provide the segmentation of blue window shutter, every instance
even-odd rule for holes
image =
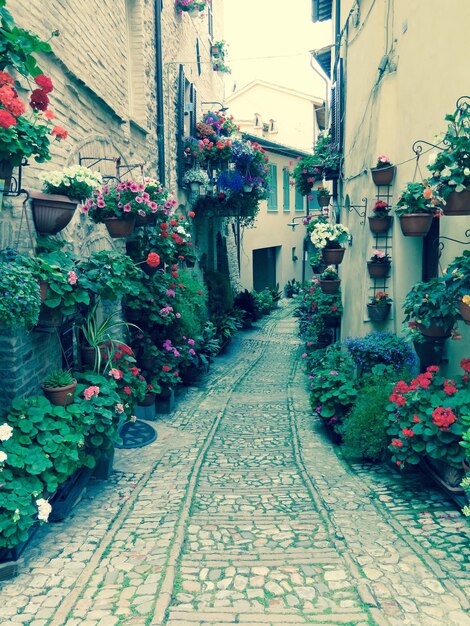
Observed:
[[[270,194],[268,200],[268,210],[278,210],[278,200],[277,195],[278,197],[277,178],[277,165],[271,164],[270,167]]]
[[[295,210],[297,211],[301,211],[303,212],[305,207],[305,203],[304,196],[301,194],[296,190],[295,193]]]
[[[283,207],[284,211],[290,211],[290,178],[288,170],[285,169],[283,172]]]

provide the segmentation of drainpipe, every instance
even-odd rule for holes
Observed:
[[[155,26],[155,63],[156,85],[156,128],[157,140],[158,162],[158,178],[160,183],[164,186],[166,181],[164,127],[164,106],[163,83],[163,69],[162,46],[162,0],[155,0],[154,6]]]

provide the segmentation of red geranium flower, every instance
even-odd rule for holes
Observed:
[[[440,430],[447,430],[457,419],[451,408],[437,407],[432,413],[432,420],[435,425],[439,427]]]
[[[470,358],[465,358],[460,361],[460,365],[465,372],[470,373]]]
[[[195,213],[194,211],[190,211],[188,214],[189,219],[190,218],[194,218],[195,217]]]
[[[127,386],[125,386],[123,390],[124,390],[124,391],[127,395],[131,395],[132,393],[131,389]]]
[[[451,396],[458,392],[457,386],[456,388],[455,385],[455,381],[453,380],[445,380],[443,389],[446,394],[450,396]]]
[[[59,126],[54,126],[51,132],[51,135],[53,135],[57,137],[57,139],[66,139],[68,135],[68,133],[66,130]]]
[[[0,113],[0,125],[1,127],[6,129],[12,126],[16,126],[17,125],[17,121],[13,115],[9,112],[1,108]]]
[[[407,437],[413,437],[415,434],[413,430],[408,428],[403,428],[402,430],[402,434]]]
[[[166,372],[168,372],[172,369],[167,365],[163,365],[165,366],[162,366],[162,370]]]
[[[147,257],[146,262],[150,267],[157,268],[160,263],[160,257],[157,253],[151,252],[150,252]]]
[[[36,84],[38,84],[40,88],[41,86],[42,91],[46,93],[50,93],[53,89],[53,84],[51,79],[43,74],[41,74],[35,77],[35,79]]]
[[[32,93],[30,99],[30,105],[32,109],[38,110],[45,111],[49,104],[49,99],[46,92],[41,89],[35,89]]]

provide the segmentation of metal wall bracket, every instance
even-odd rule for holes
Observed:
[[[365,224],[365,220],[367,213],[368,200],[366,197],[362,198],[362,204],[351,204],[348,196],[346,196],[345,202],[345,206],[340,206],[337,208],[345,208],[349,212],[355,211],[358,216],[362,218],[360,222],[361,226]]]
[[[1,192],[4,197],[17,197],[22,194],[27,194],[29,198],[28,192],[22,188],[22,168],[29,165],[27,160],[23,159],[22,163],[18,166],[18,172],[17,176],[11,176],[11,183],[9,189]]]
[[[434,240],[433,244],[438,250],[439,258],[440,258],[444,249],[445,243],[441,240],[451,241],[465,246],[470,245],[470,228],[465,231],[464,236],[465,234],[466,240],[464,241],[458,240],[450,237],[442,236],[439,237]]]

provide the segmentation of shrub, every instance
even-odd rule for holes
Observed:
[[[389,438],[387,434],[388,421],[387,416],[387,407],[389,400],[391,381],[399,376],[395,369],[379,365],[372,368],[372,373],[367,375],[362,379],[355,404],[351,412],[345,421],[343,433],[343,451],[346,457],[353,458],[361,458],[375,461],[383,459],[386,455],[389,442]]]
[[[211,316],[227,313],[233,308],[233,295],[229,277],[224,274],[219,272],[207,271],[205,275],[205,281],[207,285],[209,302],[209,309]]]
[[[412,349],[405,340],[390,332],[372,332],[363,337],[353,338],[346,339],[344,343],[350,352],[355,363],[360,368],[361,374],[371,372],[374,365],[382,364],[387,365],[392,365],[397,369],[412,369],[416,362],[416,358]]]
[[[342,422],[351,409],[357,396],[357,391],[351,376],[351,372],[347,370],[341,371],[327,368],[318,370],[316,374],[310,376],[310,401],[312,409],[333,428],[336,432],[340,433],[342,429]]]
[[[262,315],[266,315],[270,313],[274,307],[274,301],[273,296],[269,288],[267,288],[260,292],[252,292],[260,312]]]

